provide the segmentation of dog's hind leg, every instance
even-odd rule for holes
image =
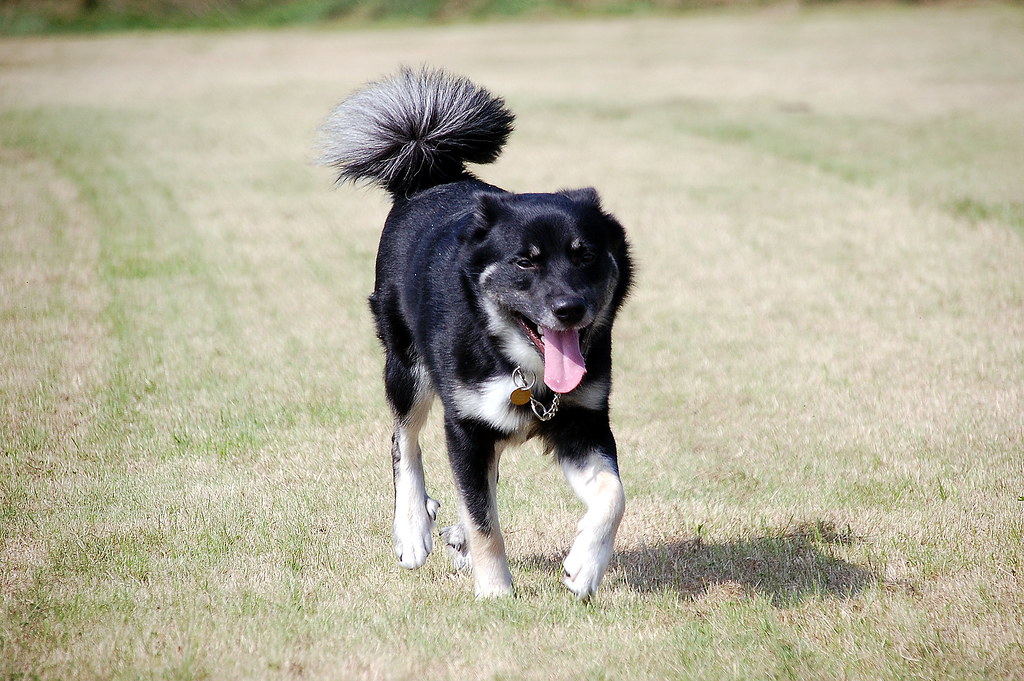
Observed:
[[[479,599],[506,595],[512,592],[512,580],[498,518],[496,492],[501,445],[491,429],[462,421],[446,421],[446,434],[449,454],[460,497],[460,524],[448,530],[445,539],[450,545],[460,538],[464,545],[462,554],[468,546],[468,557],[472,567],[476,594]]]
[[[395,428],[392,440],[392,453],[395,496],[393,534],[395,551],[403,568],[414,569],[422,566],[433,547],[432,535],[439,504],[426,493],[419,434],[430,410],[434,394],[425,370],[421,365],[410,365],[389,354],[385,371],[385,387],[395,415]]]
[[[461,522],[444,528],[440,531],[440,536],[444,543],[453,565],[454,569],[458,571],[470,570],[472,567],[472,560],[469,551],[468,541],[465,526]]]

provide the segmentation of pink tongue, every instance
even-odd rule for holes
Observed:
[[[543,328],[544,350],[544,363],[545,367],[544,378],[545,384],[557,393],[568,393],[578,386],[586,372],[584,360],[581,353],[579,343],[579,334],[577,330],[559,331]]]

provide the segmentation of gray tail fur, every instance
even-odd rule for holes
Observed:
[[[370,84],[353,94],[334,109],[320,129],[320,163],[338,169],[338,182],[366,180],[379,184],[396,197],[404,197],[436,185],[469,177],[465,163],[486,164],[496,160],[512,129],[514,118],[502,99],[462,78],[443,71],[424,68],[416,71],[403,67],[396,76]]]

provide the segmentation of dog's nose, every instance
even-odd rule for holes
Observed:
[[[585,303],[583,299],[575,296],[564,296],[554,300],[552,306],[552,312],[560,322],[568,326],[572,326],[578,323],[583,317],[586,311]]]

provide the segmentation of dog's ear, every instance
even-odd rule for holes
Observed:
[[[505,201],[503,195],[489,192],[481,192],[476,195],[477,203],[472,216],[472,224],[465,234],[465,242],[474,244],[482,242],[487,236],[491,228],[498,220],[505,209]]]
[[[625,230],[614,216],[604,211],[597,190],[592,187],[587,187],[579,189],[558,191],[558,194],[568,198],[579,206],[595,209],[599,214],[608,227],[608,237],[613,248],[619,248],[625,246]]]
[[[596,189],[592,187],[567,190],[562,190],[557,193],[580,205],[589,206],[601,210],[600,198]]]

